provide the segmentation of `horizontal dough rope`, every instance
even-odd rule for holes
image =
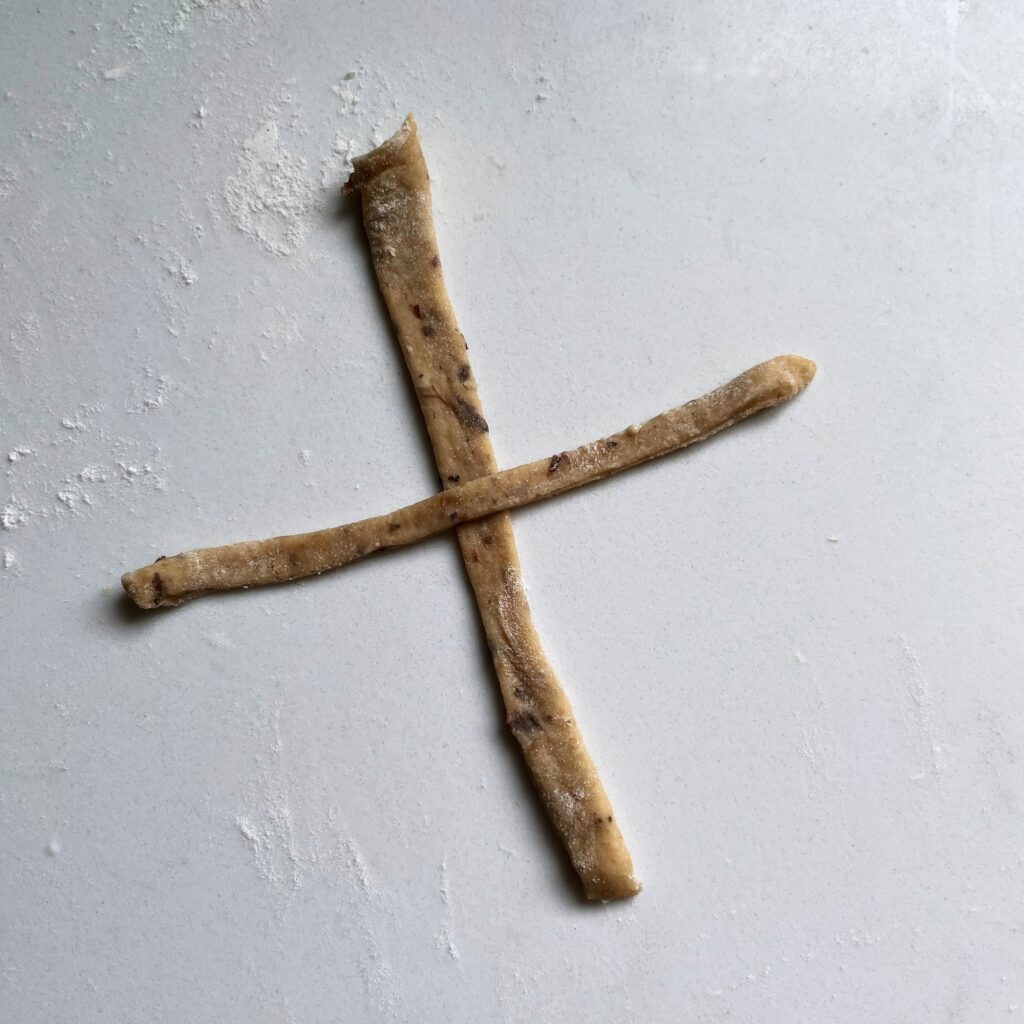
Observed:
[[[284,582],[340,568],[375,551],[406,545],[435,535],[460,524],[532,503],[603,478],[700,441],[746,417],[794,397],[814,378],[815,363],[799,356],[784,355],[760,364],[706,395],[611,436],[519,467],[483,476],[386,515],[313,532],[188,551],[122,575],[122,585],[140,609],[174,605],[205,593]]]

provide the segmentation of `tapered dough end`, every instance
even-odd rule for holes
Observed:
[[[784,363],[787,369],[795,378],[797,391],[801,390],[809,384],[816,374],[816,364],[813,360],[797,355],[790,354],[777,357],[775,363]]]

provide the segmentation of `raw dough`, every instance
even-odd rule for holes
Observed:
[[[448,490],[385,515],[313,532],[188,551],[125,574],[121,582],[136,604],[143,608],[167,607],[209,592],[284,582],[340,568],[375,551],[406,545],[474,520],[526,505],[606,477],[697,442],[762,409],[773,406],[796,395],[814,375],[814,363],[799,356],[781,356],[750,369],[711,393],[612,436],[517,467],[449,486]]]
[[[580,878],[587,898],[606,900],[633,896],[641,889],[609,801],[577,727],[571,707],[541,647],[524,593],[510,517],[505,512],[458,528],[459,544],[476,598],[507,712],[507,723],[520,744],[536,788]],[[459,330],[443,281],[433,221],[429,178],[411,114],[396,134],[375,150],[356,159],[346,191],[361,190],[364,223],[378,280],[420,402],[443,486],[494,473],[497,467],[469,361],[466,341]]]

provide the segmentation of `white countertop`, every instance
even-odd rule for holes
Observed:
[[[521,4],[224,0],[8,0],[0,17],[0,1018],[10,1024],[577,1021],[975,1024],[1024,1016],[1022,765],[1024,628],[1022,259],[1024,18],[1006,2],[623,4]],[[358,214],[336,198],[349,158],[396,128],[407,110],[416,112],[432,179],[441,253],[501,465],[510,466],[589,440],[696,396],[764,358],[793,351],[818,360],[819,377],[798,400],[691,451],[515,515],[526,582],[542,640],[574,703],[646,888],[631,903],[587,906],[539,808],[504,720],[468,586],[450,535],[307,583],[198,601],[172,612],[133,615],[120,597],[120,572],[184,548],[341,523],[419,499],[437,487],[429,451],[369,264]]]

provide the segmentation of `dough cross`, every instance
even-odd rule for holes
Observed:
[[[441,494],[387,515],[313,533],[186,552],[123,575],[124,588],[140,607],[171,605],[211,591],[281,582],[341,567],[376,550],[406,544],[454,527],[478,606],[506,709],[508,726],[518,740],[536,788],[590,899],[610,900],[634,896],[641,888],[609,801],[562,688],[542,649],[528,606],[508,510],[599,479],[703,439],[749,415],[793,397],[814,377],[814,363],[799,356],[781,356],[755,367],[707,395],[619,433],[527,465],[499,472],[461,332],[444,285],[432,216],[429,180],[412,115],[394,136],[373,151],[356,159],[345,193],[361,192],[364,223],[376,275],[419,399],[444,490]]]

